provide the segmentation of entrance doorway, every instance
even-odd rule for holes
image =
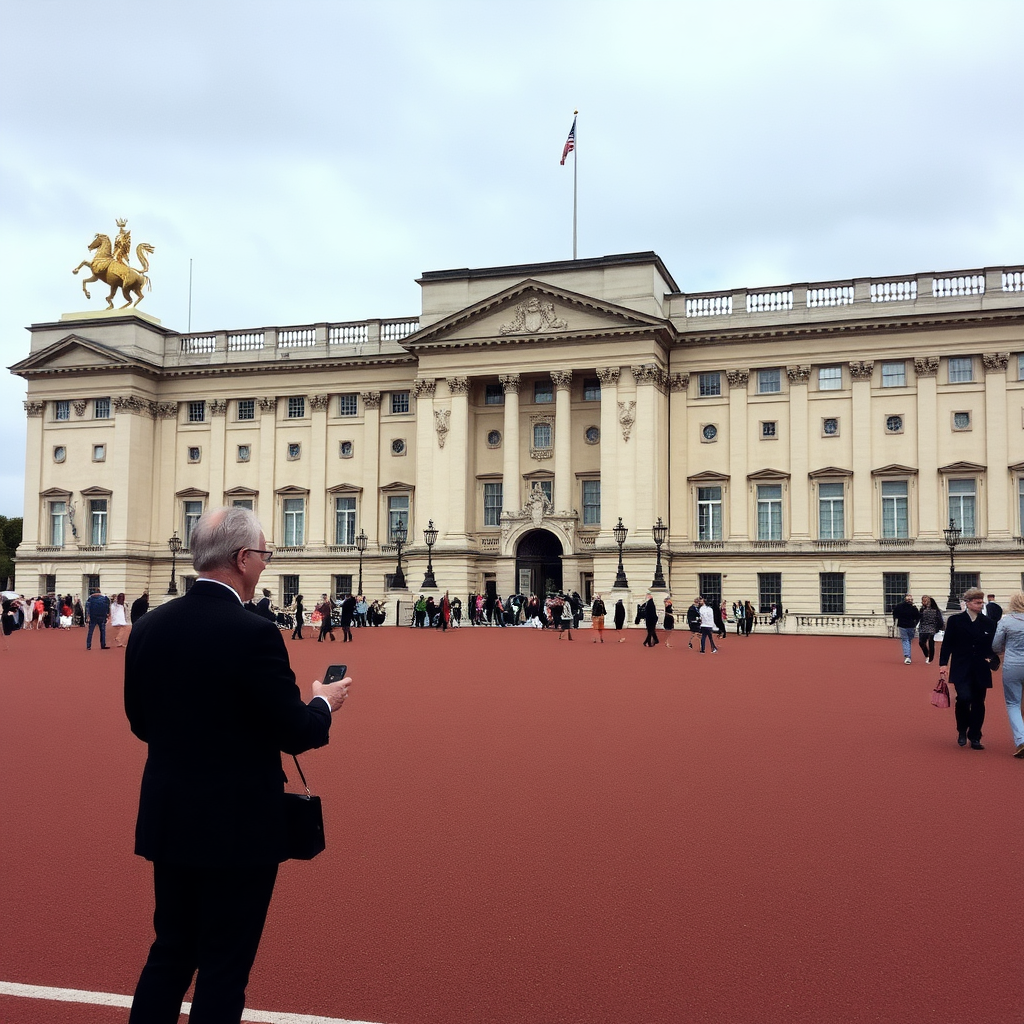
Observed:
[[[550,593],[561,591],[563,587],[562,570],[562,546],[556,536],[544,529],[536,529],[525,534],[518,543],[516,553],[516,580],[519,591],[525,595],[535,594],[542,600]]]

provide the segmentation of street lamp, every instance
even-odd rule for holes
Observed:
[[[172,567],[169,587],[166,594],[176,596],[178,592],[176,582],[176,558],[178,554],[182,549],[182,542],[175,530],[172,536],[167,543],[172,556]]]
[[[423,589],[436,589],[437,586],[432,567],[432,548],[436,542],[439,531],[435,528],[431,518],[428,522],[428,526],[424,531],[424,539],[428,549],[428,564],[424,580],[422,585]]]
[[[628,589],[629,584],[624,571],[622,556],[622,550],[628,531],[628,530],[623,524],[620,516],[617,525],[613,528],[612,532],[619,549],[619,556],[617,573],[615,581],[613,585],[613,589]]]
[[[950,588],[946,607],[946,611],[960,611],[959,595],[955,594],[954,577],[955,572],[954,551],[960,540],[962,533],[961,528],[957,526],[954,520],[950,519],[949,527],[943,530],[945,542],[950,552]]]
[[[661,547],[666,538],[667,532],[667,527],[663,522],[661,517],[659,517],[656,524],[652,528],[652,534],[657,550],[657,558],[655,575],[651,585],[652,590],[662,590],[667,588],[663,574],[661,558]]]
[[[363,586],[362,563],[363,555],[367,548],[368,539],[363,529],[361,529],[359,534],[355,539],[355,545],[359,554],[358,594],[362,597],[363,591]]]
[[[407,584],[402,570],[401,561],[402,546],[406,542],[407,536],[407,529],[405,524],[401,519],[392,527],[392,537],[396,544],[398,553],[396,570],[393,585],[393,589],[407,589]]]

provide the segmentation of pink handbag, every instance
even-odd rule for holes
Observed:
[[[931,703],[938,708],[950,708],[950,697],[948,687],[945,681],[940,679],[931,694]]]

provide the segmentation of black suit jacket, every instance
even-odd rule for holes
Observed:
[[[952,658],[948,681],[956,687],[958,698],[969,699],[972,685],[987,689],[992,687],[991,670],[988,659],[993,655],[991,643],[996,630],[996,623],[985,615],[979,614],[972,623],[967,611],[950,615],[946,621],[944,638],[941,645],[940,666],[947,665]]]
[[[644,604],[642,615],[643,619],[648,629],[651,629],[657,626],[659,616],[657,606],[653,598]]]
[[[133,733],[148,744],[148,759],[143,773],[134,852],[149,859],[186,865],[269,864],[286,860],[282,752],[298,753],[327,744],[331,719],[330,707],[319,697],[307,705],[302,701],[279,628],[246,610],[230,590],[215,582],[197,581],[185,596],[149,612],[133,627],[127,648],[125,670],[125,708]]]
[[[983,610],[986,616],[994,622],[998,622],[1003,613],[1001,606],[994,602],[987,602],[984,606]]]

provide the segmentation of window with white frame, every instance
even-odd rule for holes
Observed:
[[[105,461],[106,453],[106,444],[94,444],[92,447],[92,460],[95,462],[101,462]]]
[[[60,421],[70,420],[70,400],[59,400],[54,403],[54,419]]]
[[[782,483],[777,484],[759,484],[756,488],[757,516],[757,540],[782,540]]]
[[[712,372],[700,373],[698,377],[698,397],[712,397],[721,395],[721,373],[716,371]]]
[[[550,423],[536,423],[533,429],[533,447],[536,449],[550,449],[552,446],[552,429]]]
[[[255,419],[255,399],[243,399],[237,401],[237,419],[240,421],[251,421]]]
[[[242,507],[254,512],[254,498],[233,498],[229,504],[233,507]]]
[[[761,421],[761,439],[773,439],[777,438],[777,421]]]
[[[354,545],[356,534],[355,528],[356,524],[356,496],[344,495],[336,495],[335,500],[335,544],[350,546]]]
[[[49,534],[49,542],[52,547],[64,547],[65,528],[64,524],[67,513],[67,502],[63,500],[54,500],[49,502],[49,519],[50,523]]]
[[[882,537],[886,539],[909,538],[909,513],[908,482],[904,481],[882,481],[881,488]]]
[[[409,495],[390,495],[388,499],[388,537],[390,543],[395,543],[395,528],[401,524],[404,528],[408,538],[408,534],[410,503]]]
[[[502,482],[485,482],[483,486],[483,518],[484,526],[489,527],[499,526],[502,507],[503,493]]]
[[[819,539],[826,540],[840,540],[845,538],[844,509],[844,484],[840,482],[822,482],[818,484]]]
[[[599,378],[584,378],[583,385],[583,400],[586,402],[601,402],[601,386]]]
[[[1018,375],[1017,379],[1020,381],[1024,381],[1024,354],[1020,354],[1017,358],[1018,364]]]
[[[722,530],[722,487],[717,485],[697,488],[697,506],[698,540],[703,541],[719,541],[723,539]]]
[[[504,386],[500,383],[488,383],[485,387],[484,405],[503,405],[505,402],[505,397]]]
[[[948,483],[948,496],[949,518],[956,526],[960,528],[964,537],[976,537],[976,505],[977,485],[975,479],[950,479]]]
[[[410,393],[407,391],[391,392],[391,414],[398,414],[408,413],[410,409]]]
[[[583,479],[582,484],[583,525],[599,525],[601,521],[601,479]]]
[[[109,419],[111,416],[111,401],[109,397],[99,398],[94,400],[94,419]]]
[[[108,500],[104,498],[95,498],[89,500],[90,530],[90,544],[94,546],[105,546],[107,542],[108,510]]]
[[[840,572],[823,572],[819,574],[820,596],[820,608],[822,614],[845,614],[845,574]]]
[[[551,404],[554,400],[554,394],[553,383],[550,381],[536,381],[534,385],[534,404]]]
[[[906,386],[906,365],[905,361],[894,361],[890,362],[883,362],[881,376],[882,387],[902,387]]]
[[[196,524],[203,513],[203,504],[202,500],[185,500],[183,503],[183,546],[186,550],[190,549],[191,536]]]
[[[764,394],[779,393],[781,390],[781,369],[774,369],[758,370],[758,394]]]
[[[842,387],[843,379],[841,366],[819,367],[818,376],[818,387],[820,391],[835,390],[840,390]]]
[[[283,535],[285,547],[302,547],[304,543],[305,497],[289,497],[284,499],[282,507],[283,513]]]
[[[190,401],[187,405],[187,416],[188,422],[193,423],[205,422],[206,416],[205,417],[206,405],[205,401]]]
[[[346,393],[338,396],[338,408],[339,416],[356,416],[358,413],[358,397],[356,393]]]
[[[298,575],[282,575],[282,590],[283,606],[287,608],[291,606],[299,592],[299,584],[300,580]]]
[[[957,383],[965,383],[973,381],[973,360],[969,357],[953,357],[949,359],[948,374],[948,379],[950,384]]]
[[[288,398],[287,411],[287,418],[305,418],[305,396],[291,396]]]

